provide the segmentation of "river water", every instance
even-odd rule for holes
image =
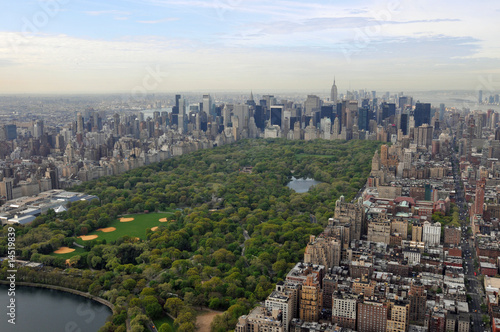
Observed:
[[[24,332],[94,332],[98,331],[105,323],[108,316],[112,314],[111,310],[107,306],[80,296],[60,291],[42,288],[28,287],[24,287],[18,286],[15,291],[16,316],[15,325],[8,322],[9,316],[7,315],[9,302],[11,297],[8,294],[8,287],[5,285],[0,285],[0,331],[5,332],[15,331]]]

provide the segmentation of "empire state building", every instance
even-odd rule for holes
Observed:
[[[337,101],[337,95],[338,97],[337,91],[337,87],[335,83],[335,77],[334,80],[333,85],[331,89],[331,93],[330,100],[334,103],[338,102]]]

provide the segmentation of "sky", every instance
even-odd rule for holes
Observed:
[[[500,44],[498,40],[500,5],[498,1],[401,0],[379,1],[337,0],[324,1],[196,0],[109,0],[103,1],[81,0],[0,0],[0,93],[106,93],[115,92],[137,94],[183,91],[329,91],[334,78],[340,92],[352,89],[388,91],[447,90],[500,90]]]

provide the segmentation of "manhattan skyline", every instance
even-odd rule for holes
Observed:
[[[499,50],[495,35],[500,4],[492,1],[469,3],[419,1],[415,3],[408,1],[315,1],[306,3],[297,1],[276,1],[271,4],[261,1],[224,0],[194,1],[145,0],[97,2],[93,1],[46,0],[11,2],[0,14],[0,93],[124,93],[145,89],[147,93],[182,91],[223,91],[278,90],[283,91],[328,90],[335,76],[340,93],[348,89],[387,90],[473,90],[498,91],[500,87]]]

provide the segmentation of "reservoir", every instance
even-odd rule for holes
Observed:
[[[320,182],[310,178],[306,178],[306,179],[302,178],[296,179],[298,178],[292,177],[291,181],[287,184],[287,187],[291,188],[293,190],[298,193],[303,193],[308,192],[311,186],[316,185],[322,183]]]
[[[22,332],[27,331],[54,332],[52,331],[71,332],[96,332],[105,324],[107,317],[112,314],[111,309],[104,305],[81,296],[51,289],[17,286],[15,292],[16,316],[15,325],[8,323],[7,306],[11,297],[8,296],[8,287],[5,285],[0,285],[0,306],[2,311],[0,321],[0,331],[18,331]]]

